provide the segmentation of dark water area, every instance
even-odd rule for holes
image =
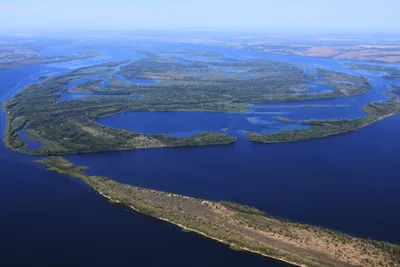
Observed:
[[[374,85],[374,89],[362,96],[296,103],[275,103],[250,105],[247,113],[171,112],[145,112],[121,114],[103,118],[99,121],[107,126],[128,129],[150,134],[165,132],[179,136],[191,135],[203,130],[229,133],[238,137],[237,144],[226,146],[155,149],[67,156],[73,163],[90,166],[88,173],[107,176],[115,180],[140,186],[212,200],[229,200],[258,207],[274,216],[335,229],[360,236],[400,243],[400,201],[398,172],[400,124],[400,115],[395,116],[364,128],[356,132],[318,140],[270,145],[258,145],[249,143],[243,131],[248,130],[263,132],[285,129],[294,125],[278,121],[273,117],[280,116],[295,119],[342,117],[351,118],[366,115],[359,109],[368,102],[387,99],[383,96],[389,82],[381,78],[379,73],[367,72],[367,76]],[[39,158],[12,152],[0,144],[0,208],[2,212],[0,223],[0,266],[133,266],[249,266],[285,266],[289,265],[248,253],[238,252],[192,233],[184,233],[177,227],[126,210],[122,207],[108,202],[79,181],[46,170],[34,161]],[[102,49],[106,52],[98,58],[0,71],[0,102],[4,101],[29,84],[39,82],[40,77],[64,73],[70,69],[109,61],[140,58],[137,54],[116,49]],[[322,59],[263,55],[277,60],[291,61],[308,69],[315,65],[361,74],[358,70],[348,70],[341,61]],[[251,54],[215,48],[230,56],[246,58]],[[291,107],[304,105],[347,105],[342,107],[308,108]],[[0,130],[3,137],[6,116],[0,113]],[[194,47],[191,45],[174,45],[179,48]]]
[[[68,157],[72,162],[92,167],[87,173],[104,175],[125,183],[207,199],[220,200],[230,200],[255,206],[275,216],[318,225],[365,237],[396,242],[400,242],[400,216],[398,212],[400,205],[400,196],[398,192],[400,185],[397,172],[398,153],[400,146],[397,141],[400,131],[400,116],[398,115],[362,129],[356,132],[323,139],[300,142],[269,145],[252,144],[242,139],[230,146],[157,149],[151,149],[126,152],[118,152],[73,156]]]

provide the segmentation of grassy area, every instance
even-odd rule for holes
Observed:
[[[287,142],[312,139],[315,138],[320,138],[343,133],[354,131],[400,112],[400,100],[395,97],[387,102],[376,102],[370,103],[362,109],[369,114],[365,117],[349,120],[344,119],[320,120],[313,120],[303,121],[302,124],[312,126],[310,129],[285,131],[271,134],[263,134],[251,132],[247,133],[250,141],[258,143],[270,143]]]
[[[68,175],[80,179],[100,194],[115,203],[119,203],[139,212],[179,226],[188,231],[194,232],[223,243],[236,250],[246,250],[266,256],[299,265],[306,266],[400,266],[400,247],[392,244],[359,238],[314,226],[294,223],[270,217],[263,212],[255,208],[231,202],[218,202],[205,200],[164,192],[142,188],[116,182],[106,177],[89,176],[82,173],[83,167],[75,166],[61,157],[49,157],[38,161],[46,166],[49,170]]]

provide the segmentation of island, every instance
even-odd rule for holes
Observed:
[[[137,187],[132,185],[119,183],[106,177],[86,175],[83,171],[88,168],[80,166],[75,166],[62,157],[47,157],[38,161],[47,166],[48,170],[53,171],[79,179],[95,191],[113,203],[117,203],[138,212],[178,226],[187,231],[191,231],[225,244],[236,250],[245,250],[300,266],[319,267],[333,266],[337,267],[352,266],[400,266],[400,246],[388,243],[355,237],[347,234],[315,226],[286,221],[269,216],[256,208],[225,201],[218,202],[194,198],[186,196]]]
[[[145,134],[119,129],[108,128],[95,121],[100,118],[124,112],[167,111],[246,112],[248,103],[261,103],[339,98],[364,94],[372,88],[368,80],[362,77],[317,68],[313,73],[306,74],[303,69],[290,64],[266,60],[230,60],[207,62],[200,60],[189,60],[183,63],[172,57],[167,57],[148,53],[146,58],[136,61],[111,62],[73,70],[65,74],[45,79],[40,83],[31,85],[10,98],[2,106],[7,115],[7,124],[4,140],[7,147],[16,151],[36,155],[59,155],[119,150],[179,146],[225,145],[235,143],[236,138],[225,133],[205,132],[183,138],[179,138],[165,134]],[[295,92],[294,87],[311,82],[331,87],[335,91],[309,94]],[[41,143],[39,148],[30,148],[20,136],[22,130],[30,140]],[[348,81],[345,83],[334,83],[335,80]],[[74,95],[76,99],[68,99]]]

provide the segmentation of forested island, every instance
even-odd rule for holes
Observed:
[[[215,112],[246,111],[246,105],[250,103],[258,103],[336,98],[364,94],[372,87],[366,78],[320,69],[308,75],[304,70],[289,64],[265,60],[228,60],[220,62],[208,62],[192,60],[184,63],[172,58],[150,54],[148,58],[136,61],[112,62],[73,70],[63,75],[41,80],[39,84],[30,85],[4,103],[3,107],[7,115],[7,127],[4,140],[7,146],[16,151],[38,155],[58,155],[144,148],[175,146],[194,146],[232,144],[237,139],[224,133],[205,132],[182,138],[161,134],[148,135],[130,131],[105,127],[95,121],[102,117],[124,112],[159,111],[204,111]],[[311,94],[299,94],[295,93],[299,85],[314,81],[332,87],[336,91]],[[22,130],[30,140],[40,142],[40,148],[32,149],[19,137]],[[65,101],[59,100],[62,95],[70,95],[87,93],[84,102],[78,99]],[[149,79],[154,82],[143,85],[140,81]],[[347,83],[334,83],[335,80],[347,81]]]
[[[393,244],[354,237],[346,234],[310,225],[295,223],[274,218],[255,208],[230,202],[219,202],[205,200],[133,186],[116,182],[106,177],[85,175],[82,171],[87,167],[75,166],[61,157],[48,157],[38,161],[50,170],[79,179],[88,185],[95,191],[111,201],[125,206],[133,210],[176,225],[188,231],[192,231],[225,244],[236,250],[245,250],[301,266],[315,267],[320,266],[394,266],[400,266],[400,247]]]
[[[386,102],[372,102],[361,109],[368,114],[363,118],[351,119],[311,120],[301,121],[302,125],[310,126],[310,128],[301,130],[296,129],[290,131],[286,131],[270,134],[263,134],[252,132],[247,133],[250,141],[257,143],[274,143],[287,142],[320,138],[343,133],[351,132],[393,115],[400,112],[400,101],[397,97],[393,97],[392,99]]]

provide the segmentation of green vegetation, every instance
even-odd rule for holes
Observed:
[[[243,213],[251,214],[256,215],[265,215],[265,212],[261,211],[254,207],[251,207],[246,205],[242,205],[234,202],[226,201],[221,201],[223,202],[219,202],[227,208],[229,209]]]
[[[82,153],[173,146],[193,146],[231,144],[235,142],[235,138],[222,133],[201,133],[191,137],[177,138],[163,134],[147,135],[124,130],[107,128],[94,121],[99,118],[123,112],[162,111],[245,111],[247,103],[258,103],[278,101],[291,101],[329,98],[360,94],[370,89],[369,83],[361,77],[321,70],[314,75],[306,75],[303,70],[289,64],[262,60],[250,60],[244,61],[230,60],[219,62],[188,61],[185,65],[171,58],[164,58],[149,54],[147,59],[131,62],[127,61],[107,63],[75,70],[63,75],[46,79],[42,83],[29,86],[4,103],[3,107],[8,116],[7,128],[4,140],[7,146],[14,150],[39,155],[60,155],[72,153]],[[323,78],[320,82],[328,85],[332,79],[348,80],[348,85],[335,84],[338,90],[332,93],[310,94],[293,94],[293,88],[300,84],[314,80],[317,76]],[[94,95],[85,97],[85,101],[75,100],[58,102],[60,94],[83,93]],[[30,139],[41,143],[41,148],[32,150],[18,136],[22,129]],[[159,83],[140,86],[131,81],[130,78],[159,80]],[[69,83],[88,77],[89,81],[72,88],[68,88]],[[100,86],[102,82],[100,77],[110,76],[110,85]],[[123,80],[117,80],[115,72],[119,70]]]
[[[368,90],[372,89],[372,86],[366,78],[360,76],[356,76],[344,73],[330,71],[322,69],[317,69],[317,75],[323,77],[320,83],[337,89],[338,91],[334,93],[344,96],[350,96],[361,95],[368,91]],[[340,80],[342,82],[336,82]]]
[[[246,103],[259,103],[324,99],[363,94],[372,88],[367,79],[342,73],[319,69],[313,75],[306,75],[302,69],[286,63],[264,60],[247,60],[243,61],[233,60],[226,60],[218,62],[189,61],[185,64],[172,59],[153,56],[153,57],[133,62],[120,68],[122,75],[127,78],[151,79],[160,81],[159,83],[134,89],[136,93],[143,94],[146,99],[154,98],[159,99],[163,98],[170,102],[172,97],[175,101],[217,102],[222,103],[230,100],[233,104]],[[338,91],[318,94],[294,94],[298,85],[317,80],[317,77],[323,77],[321,84],[331,86]],[[335,83],[334,80],[342,80],[349,83]],[[133,91],[123,88],[124,93]]]
[[[65,101],[57,103],[58,94],[69,91],[65,85],[74,80],[96,73],[102,73],[112,65],[108,63],[92,68],[82,68],[63,76],[51,78],[40,84],[30,86],[7,101],[3,106],[8,116],[7,128],[4,141],[8,147],[17,151],[40,155],[56,155],[72,153],[84,153],[102,151],[171,146],[191,146],[229,144],[235,142],[235,138],[225,134],[215,133],[201,133],[190,137],[178,138],[160,134],[150,136],[124,130],[107,128],[93,121],[101,117],[121,112],[132,111],[177,110],[186,108],[186,104],[172,104],[167,106],[162,102],[152,104],[148,102],[125,97],[90,97],[85,101]],[[19,132],[22,129],[36,141],[41,142],[41,147],[36,150],[28,150],[25,143],[19,137]]]
[[[100,194],[115,203],[119,203],[139,212],[179,226],[188,231],[194,232],[223,243],[236,250],[246,250],[269,257],[299,265],[310,266],[334,266],[338,267],[351,266],[400,266],[400,247],[392,244],[358,238],[346,234],[309,225],[293,223],[270,217],[258,209],[229,202],[219,202],[203,200],[170,193],[142,188],[116,182],[105,177],[89,176],[82,173],[83,167],[77,167],[60,157],[49,157],[38,161],[53,171],[80,179]]]
[[[270,134],[263,134],[251,132],[247,133],[250,141],[258,143],[271,143],[286,142],[319,138],[354,131],[400,112],[400,100],[395,97],[387,102],[376,102],[370,103],[362,108],[367,114],[367,116],[360,118],[350,120],[344,119],[320,120],[313,120],[303,121],[302,124],[311,126],[310,129],[286,131]]]

